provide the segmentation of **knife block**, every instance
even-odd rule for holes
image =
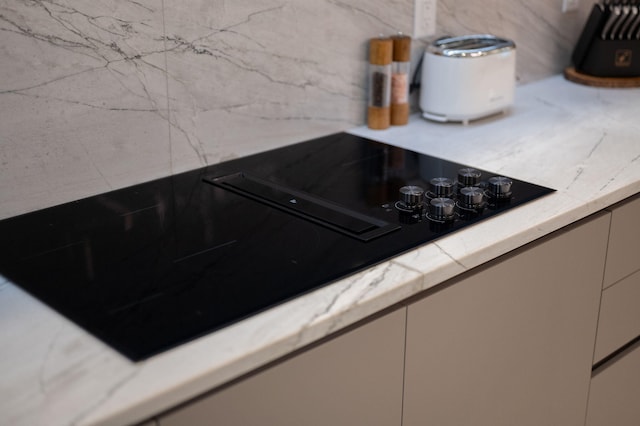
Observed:
[[[600,5],[594,6],[574,50],[572,58],[576,71],[589,76],[613,78],[620,77],[640,77],[640,39],[621,39],[615,35],[615,39],[603,38],[602,33],[606,32],[607,10]]]
[[[582,61],[575,63],[576,70],[588,75],[603,77],[636,77],[640,76],[640,40],[603,40],[596,37],[592,41]]]

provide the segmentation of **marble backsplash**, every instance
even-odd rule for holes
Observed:
[[[378,34],[411,33],[413,24],[413,0],[270,0],[233,2],[221,0],[105,0],[98,2],[71,0],[0,0],[0,209],[1,218],[241,156],[361,125],[365,122],[367,51],[367,39]],[[524,84],[559,72],[565,65],[591,6],[583,3],[580,11],[562,15],[560,0],[529,1],[495,0],[479,2],[440,0],[438,7],[438,34],[491,33],[514,39],[518,47],[517,81]],[[414,43],[414,63],[425,42]]]

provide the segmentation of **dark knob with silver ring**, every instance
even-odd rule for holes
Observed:
[[[466,208],[477,208],[483,205],[484,199],[484,192],[481,188],[475,187],[465,187],[460,190],[460,195],[459,199],[462,206]]]
[[[499,199],[507,199],[511,197],[512,193],[511,187],[513,183],[511,179],[503,176],[496,176],[498,177],[493,177],[488,180],[488,188],[489,194],[492,198]]]
[[[442,177],[437,177],[439,178],[434,178],[430,180],[430,189],[432,194],[436,197],[444,197],[449,198],[453,193],[454,182],[450,179]]]
[[[480,182],[481,172],[476,169],[472,168],[463,168],[458,171],[458,181],[462,187],[471,187],[476,186]]]
[[[401,203],[408,209],[413,209],[420,206],[423,202],[424,198],[424,189],[418,186],[411,185],[409,186],[404,186],[399,189]]]
[[[431,200],[429,204],[429,218],[437,220],[446,221],[453,220],[455,212],[455,203],[452,199],[439,197]]]

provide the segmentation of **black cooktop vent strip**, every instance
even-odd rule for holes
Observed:
[[[344,207],[308,193],[288,187],[241,172],[217,177],[207,177],[204,181],[219,187],[268,205],[275,208],[365,242],[399,229],[399,225],[392,224],[351,210]]]

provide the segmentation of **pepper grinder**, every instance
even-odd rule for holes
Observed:
[[[379,37],[370,40],[369,59],[369,90],[367,118],[368,127],[376,130],[385,129],[390,126],[390,106],[391,84],[390,86],[393,44],[392,40],[388,38]]]

